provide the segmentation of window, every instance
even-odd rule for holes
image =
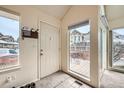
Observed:
[[[78,36],[78,42],[80,42],[80,36]]]
[[[11,13],[7,12],[2,9],[1,11],[0,9],[0,70],[8,69],[19,65],[19,16],[13,13]]]
[[[112,30],[112,67],[118,67],[123,68],[124,66],[124,28],[119,28],[121,29],[116,29]]]
[[[70,57],[69,55],[70,61],[69,70],[73,72],[86,77],[86,78],[90,78],[90,26],[89,21],[85,21],[87,22],[83,22],[79,24],[74,25],[69,27],[70,37],[70,49],[69,48]],[[72,41],[74,40],[71,40],[72,39],[71,36],[77,36],[77,42],[71,42]]]

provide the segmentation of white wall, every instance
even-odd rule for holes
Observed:
[[[22,68],[20,69],[15,70],[6,72],[0,73],[0,87],[10,87],[14,85],[15,86],[19,86],[30,82],[38,80],[37,79],[38,74],[37,70],[38,54],[38,44],[37,40],[33,39],[25,39],[20,41],[20,61]],[[38,25],[40,20],[46,22],[55,26],[58,27],[60,26],[60,21],[54,17],[51,16],[44,13],[43,12],[31,7],[32,6],[0,6],[8,9],[9,9],[18,13],[21,15],[21,27],[26,26],[36,28],[38,28]],[[7,75],[8,76],[15,76],[16,78],[16,80],[12,81],[13,82],[7,83],[6,82],[5,83]]]
[[[92,81],[88,82],[84,80],[86,82],[90,84],[95,87],[98,87],[98,6],[87,6],[81,5],[83,6],[72,6],[72,7],[64,17],[62,21],[62,30],[61,34],[62,39],[61,39],[62,44],[61,48],[62,46],[62,70],[66,72],[69,72],[66,70],[68,70],[67,66],[68,62],[68,58],[67,55],[69,47],[70,46],[67,46],[69,42],[67,41],[69,40],[67,36],[68,34],[68,26],[78,23],[85,21],[89,19],[91,23],[90,22],[91,26],[91,42],[90,40],[91,44],[91,60],[90,65],[91,63],[91,68],[90,72],[91,70],[90,77],[91,75],[91,80]]]

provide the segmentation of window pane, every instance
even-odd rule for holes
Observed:
[[[71,29],[69,29],[70,33],[70,70],[75,72],[79,74],[89,78],[90,76],[90,27],[89,23],[85,24],[87,23],[80,25],[78,23],[78,26],[75,25],[75,27],[71,27]],[[76,38],[73,38],[74,37]]]
[[[114,67],[119,66],[124,66],[124,29],[116,29],[112,31],[112,42],[113,40],[112,45],[112,66],[116,66]]]
[[[19,64],[19,21],[15,19],[13,19],[10,17],[11,18],[2,15],[1,17],[0,15],[0,69],[3,69],[14,66]],[[15,16],[19,18],[19,16],[13,15]],[[10,14],[8,13],[5,14],[9,14],[7,16]]]

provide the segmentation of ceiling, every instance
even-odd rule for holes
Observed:
[[[109,5],[107,6],[106,7],[106,14],[109,21],[115,20],[115,19],[119,18],[124,17],[124,11],[123,13],[124,9],[124,6],[122,5]]]
[[[36,6],[32,6],[48,14],[49,15],[53,16],[61,20],[67,12],[71,7],[71,5],[34,5]],[[121,12],[124,10],[124,6],[122,5],[107,5],[106,8],[106,14],[109,21],[122,17],[124,17],[124,12]]]
[[[70,5],[36,5],[38,6],[33,6],[36,8],[40,10],[45,12],[46,13],[59,19],[62,19],[66,13],[71,7]]]

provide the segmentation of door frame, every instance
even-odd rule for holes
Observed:
[[[38,50],[37,48],[38,53],[38,57],[36,58],[38,58],[37,65],[37,77],[39,81],[41,78],[41,60],[40,55],[41,57],[40,53],[41,41],[41,23],[44,23],[52,26],[59,29],[59,33],[58,31],[59,35],[59,59],[58,57],[59,61],[59,70],[61,70],[61,31],[60,27],[54,25],[45,21],[40,20],[38,23],[39,34],[38,35]]]

